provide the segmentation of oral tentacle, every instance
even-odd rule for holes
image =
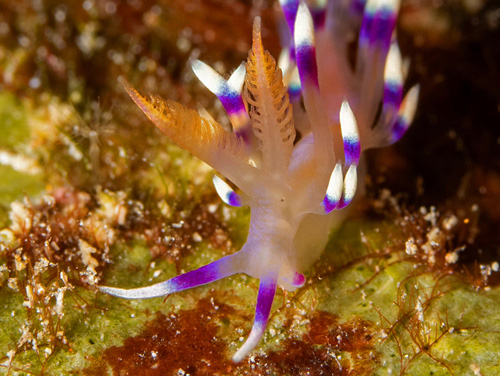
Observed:
[[[130,289],[124,289],[105,286],[99,286],[100,291],[110,295],[127,299],[146,299],[165,296],[171,294],[213,282],[222,278],[242,272],[242,254],[239,252],[229,255],[202,267],[177,276],[163,282],[146,287]]]
[[[247,356],[258,344],[262,337],[266,329],[269,318],[272,305],[276,291],[278,275],[278,271],[273,271],[261,278],[257,300],[254,322],[252,329],[249,336],[241,348],[233,355],[233,361],[237,363]]]

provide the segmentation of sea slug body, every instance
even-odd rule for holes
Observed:
[[[395,33],[395,24],[400,0],[376,0],[330,1],[322,7],[310,8],[297,0],[281,0],[282,9],[289,28],[290,40],[278,64],[262,45],[260,17],[254,20],[253,41],[246,64],[240,66],[227,81],[202,61],[192,61],[192,68],[197,76],[221,101],[234,129],[228,132],[220,125],[177,103],[154,96],[146,99],[122,78],[126,91],[151,121],[164,133],[180,146],[204,161],[239,188],[241,194],[236,193],[221,177],[214,176],[214,187],[225,203],[234,206],[248,205],[252,211],[247,241],[241,250],[207,265],[154,285],[130,290],[101,286],[101,292],[128,299],[139,299],[159,297],[212,282],[237,273],[245,273],[260,280],[254,323],[249,337],[233,357],[234,362],[240,362],[257,346],[265,331],[277,285],[291,292],[305,284],[304,272],[316,261],[326,244],[330,228],[340,218],[339,211],[351,202],[357,189],[358,165],[361,153],[368,148],[391,144],[402,137],[414,116],[419,88],[414,87],[403,97],[405,71]],[[351,67],[347,55],[347,45],[361,24],[355,66]]]

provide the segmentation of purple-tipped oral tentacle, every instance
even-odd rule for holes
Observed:
[[[270,314],[272,305],[276,291],[277,285],[278,271],[273,271],[262,277],[260,283],[257,300],[254,322],[252,329],[249,336],[241,348],[233,355],[233,360],[236,364],[246,357],[259,343],[266,329]]]
[[[202,267],[182,274],[160,283],[146,287],[130,289],[124,289],[105,286],[99,286],[100,291],[107,294],[127,299],[146,299],[165,296],[174,293],[206,284],[210,283],[228,276],[242,272],[241,265],[242,254],[239,252],[229,255]]]
[[[216,191],[222,200],[226,204],[234,207],[238,207],[242,206],[242,201],[239,195],[223,180],[216,175],[214,175],[213,179],[213,183]]]
[[[340,114],[340,119],[341,129],[344,147],[345,165],[349,166],[353,164],[357,165],[359,160],[361,151],[360,140],[357,123],[354,115],[347,101],[345,99],[341,105]]]
[[[325,197],[322,203],[325,213],[327,214],[334,210],[338,205],[342,197],[343,188],[343,184],[342,167],[341,163],[337,163],[331,175]]]
[[[397,119],[391,131],[390,143],[393,143],[401,139],[409,127],[415,115],[419,94],[419,85],[414,85],[409,91],[404,98],[399,109]]]

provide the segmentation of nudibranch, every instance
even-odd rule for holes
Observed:
[[[154,96],[147,98],[139,94],[129,83],[122,79],[126,91],[151,121],[174,142],[205,162],[237,187],[237,191],[216,175],[213,180],[217,192],[226,204],[234,206],[248,205],[252,213],[247,240],[241,250],[200,268],[148,287],[129,289],[101,286],[100,291],[122,298],[137,299],[160,297],[215,281],[237,273],[245,273],[260,280],[253,326],[247,339],[232,359],[238,363],[255,348],[265,332],[277,286],[291,292],[305,284],[304,273],[320,255],[328,240],[329,231],[342,209],[352,201],[357,188],[358,164],[362,150],[392,143],[402,137],[413,117],[418,96],[418,87],[411,88],[403,99],[403,85],[406,72],[395,35],[395,23],[400,0],[355,0],[351,3],[338,0],[310,5],[294,0],[282,0],[281,4],[291,37],[278,65],[270,53],[264,50],[261,38],[261,19],[256,17],[253,27],[253,42],[246,61],[226,80],[206,64],[196,60],[192,62],[193,72],[222,103],[230,119],[232,130],[227,130],[217,123],[177,103]],[[347,54],[348,46],[355,38],[360,25],[355,65],[350,63]]]

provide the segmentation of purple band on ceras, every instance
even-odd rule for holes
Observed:
[[[384,72],[384,83],[383,106],[383,112],[392,111],[398,111],[402,101],[403,93],[403,86],[404,80],[401,54],[396,41],[393,41],[388,52]]]
[[[336,209],[336,208],[339,203],[339,201],[332,198],[328,196],[325,196],[322,203],[323,209],[324,207],[325,214],[327,214],[331,212]]]
[[[288,87],[288,92],[290,100],[293,103],[298,101],[301,97],[301,88],[300,83],[298,84],[291,82]]]
[[[229,80],[225,80],[221,75],[208,65],[198,60],[193,60],[191,63],[193,71],[200,81],[213,93],[218,97],[228,115],[233,126],[234,132],[242,137],[247,144],[250,138],[249,132],[250,128],[248,125],[248,117],[244,103],[241,94],[245,73],[244,65],[242,65],[234,72]]]
[[[319,87],[318,78],[318,74],[316,58],[314,45],[304,43],[296,46],[296,60],[300,78],[302,85],[307,84],[312,84],[316,87]]]
[[[312,85],[317,88],[319,88],[318,79],[318,72],[316,59],[314,35],[314,23],[306,5],[302,4],[303,9],[299,9],[295,26],[294,45],[295,43],[295,57],[302,87]]]
[[[354,115],[347,101],[345,99],[341,106],[339,116],[344,149],[345,166],[357,165],[359,161],[361,151],[360,138],[356,120]]]
[[[198,78],[210,91],[216,95],[221,102],[229,116],[236,115],[242,112],[246,112],[244,104],[240,92],[211,67],[199,60],[192,60],[191,64],[193,71]],[[238,68],[235,72],[241,77],[237,78],[239,82],[238,86],[243,85],[244,72],[239,71],[242,68]]]
[[[221,87],[219,92],[215,93],[218,98],[221,102],[224,108],[229,116],[233,116],[246,111],[242,98],[241,94],[233,89],[227,85]]]
[[[345,164],[348,166],[358,163],[361,151],[359,136],[355,137],[348,136],[343,138],[344,151],[345,159]]]
[[[391,40],[392,34],[394,30],[396,23],[397,15],[394,8],[388,5],[386,5],[376,11],[375,15],[371,23],[370,33],[369,40],[370,45],[380,45],[384,51],[388,50]]]
[[[234,128],[234,133],[240,136],[247,145],[250,140],[251,136],[251,128],[242,126],[241,125],[244,121],[240,120],[243,118],[246,118],[247,115],[245,106],[243,102],[241,94],[236,91],[228,86],[224,86],[220,93],[221,94],[216,94],[228,115],[233,125],[237,124]]]
[[[291,40],[293,41],[294,31],[294,26],[298,8],[299,6],[299,1],[297,0],[280,0],[280,4],[283,12],[290,31],[291,36]]]
[[[359,36],[359,48],[367,47],[370,41],[371,30],[376,11],[375,2],[370,0],[366,2],[364,9],[362,21]]]
[[[389,106],[396,108],[398,108],[401,102],[402,98],[403,90],[403,86],[401,82],[389,80],[384,83],[384,95],[383,97],[384,107]]]
[[[337,166],[341,165],[338,163],[332,175],[326,196],[323,200],[322,205],[325,211],[325,215],[334,210],[339,210],[350,204],[355,195],[357,182],[357,172],[356,165],[351,165],[348,170],[344,179],[342,179],[342,174],[341,167],[337,173]],[[335,174],[336,178],[333,178]],[[331,180],[335,179],[335,181]]]
[[[366,2],[366,0],[353,0],[350,4],[349,9],[349,13],[353,15],[354,17],[358,17],[362,16],[365,8]]]
[[[360,138],[355,117],[347,101],[345,99],[342,103],[339,115],[342,136],[344,148],[344,160],[345,166],[348,166],[348,170],[344,178],[342,175],[342,165],[338,162],[333,171],[327,188],[327,192],[322,204],[327,214],[335,209],[341,209],[349,204],[352,200],[356,191],[357,181],[357,165],[359,161],[361,151]]]
[[[330,177],[328,185],[326,194],[323,200],[322,205],[326,214],[327,214],[336,209],[339,204],[342,197],[343,189],[343,184],[342,167],[341,163],[337,163]]]
[[[345,175],[344,179],[344,183],[342,197],[339,203],[336,208],[338,210],[343,208],[350,204],[354,198],[357,187],[357,166],[354,164],[352,164]]]
[[[311,7],[310,11],[312,16],[315,30],[319,30],[323,28],[325,24],[326,16],[326,9],[323,7]]]
[[[398,117],[392,128],[391,133],[391,143],[396,142],[401,139],[406,132],[409,127],[409,122],[404,118],[406,117]]]
[[[405,133],[408,129],[415,115],[419,94],[419,86],[417,85],[411,88],[406,95],[403,100],[399,108],[398,115],[397,119],[391,131],[391,143],[399,140]]]

